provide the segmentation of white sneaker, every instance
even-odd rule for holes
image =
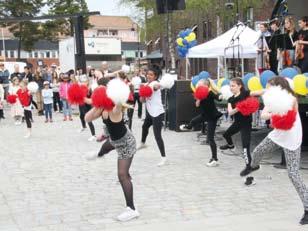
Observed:
[[[145,149],[147,146],[145,143],[140,143],[140,144],[137,148],[137,150]]]
[[[140,215],[138,211],[136,210],[132,210],[131,208],[127,207],[124,212],[123,212],[119,215],[117,216],[117,220],[122,221],[120,222],[125,222],[131,220],[135,218],[138,218]]]
[[[85,158],[89,161],[92,161],[97,159],[98,158],[98,154],[94,152],[86,154]]]
[[[32,133],[28,133],[23,137],[26,138],[30,138],[31,134]]]
[[[162,157],[161,160],[161,161],[156,165],[160,167],[165,165],[169,164],[167,158],[166,157]]]
[[[81,128],[80,130],[79,128],[79,132],[81,133],[86,130],[84,129],[86,128]]]
[[[218,161],[214,160],[215,159],[211,159],[206,165],[209,167],[217,167],[219,165]]]
[[[190,131],[193,129],[188,128],[188,125],[184,124],[183,124],[179,126],[179,129],[182,131]]]
[[[87,140],[91,142],[93,141],[96,141],[96,136],[92,136]]]

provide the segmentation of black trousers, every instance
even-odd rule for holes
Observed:
[[[140,97],[138,92],[135,92],[134,95],[134,107],[137,102],[138,106],[138,118],[141,118],[142,116],[142,105],[143,107],[141,100],[140,102]]]
[[[201,114],[192,119],[189,124],[188,127],[191,128],[197,125],[206,121],[207,121],[207,130],[208,128],[207,135],[207,139],[208,139],[212,154],[212,159],[217,160],[217,146],[214,138],[215,136],[215,132],[217,124],[217,119],[210,120],[206,120],[206,118]]]
[[[27,128],[31,128],[32,126],[31,122],[32,116],[32,111],[28,110],[24,110],[24,117],[26,122]]]
[[[127,110],[128,124],[129,129],[132,130],[132,123],[133,117],[134,109],[128,108]]]
[[[4,113],[3,109],[0,109],[0,119],[3,119],[4,117]]]
[[[307,73],[308,71],[308,52],[307,50],[304,54],[304,59],[300,60],[299,61],[299,66],[302,72],[303,73]]]
[[[149,132],[149,128],[153,125],[154,136],[162,157],[165,157],[165,149],[164,142],[162,138],[161,132],[162,130],[164,117],[164,113],[156,117],[152,117],[146,110],[146,115],[142,128],[142,137],[141,142],[144,143],[145,143]]]
[[[53,104],[55,113],[57,110],[58,112],[58,108],[59,106],[59,111],[62,111],[62,102],[60,98],[59,92],[53,92]]]
[[[237,133],[240,132],[241,135],[242,147],[244,151],[244,155],[247,166],[251,164],[250,141],[251,141],[251,134],[252,126],[251,122],[241,122],[235,121],[225,132],[223,135],[229,145],[233,145],[232,136]]]
[[[79,106],[80,118],[82,125],[83,128],[86,128],[85,116],[87,112],[91,109],[91,106],[84,104],[86,105],[81,105]],[[90,129],[92,137],[93,136],[95,136],[95,130],[94,126],[92,122],[89,122],[88,125]]]
[[[270,70],[272,71],[276,74],[278,74],[278,69],[277,71],[278,67],[277,52],[273,52],[273,51],[269,54]]]

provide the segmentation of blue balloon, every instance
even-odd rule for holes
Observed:
[[[306,86],[308,89],[308,78],[306,81]]]
[[[191,42],[190,43],[192,46],[193,47],[197,45],[197,40],[194,40]]]
[[[186,29],[185,32],[185,37],[191,35],[189,34],[193,31],[190,29]]]
[[[270,70],[265,70],[267,71],[262,72],[261,77],[260,75],[261,84],[263,87],[264,89],[266,86],[267,82],[271,79],[276,76],[276,74]]]
[[[283,69],[280,73],[280,76],[285,77],[292,79],[297,75],[299,74],[297,70],[294,68],[289,68],[291,67]]]
[[[200,79],[206,79],[210,78],[210,74],[206,71],[201,71],[203,72],[200,72],[198,76],[199,76]]]
[[[304,74],[307,78],[308,76],[308,71],[307,73],[303,73],[303,76]]]
[[[225,79],[222,83],[221,87],[222,86],[229,85],[230,84],[230,80],[229,79]]]
[[[186,36],[185,37],[186,34],[184,30],[182,30],[181,32],[180,30],[179,36],[184,39]]]
[[[248,73],[242,78],[244,79],[242,79],[244,84],[247,89],[248,87],[248,82],[250,79],[251,78],[255,76],[255,74],[253,73]]]
[[[185,47],[186,46],[190,43],[185,39],[183,39],[183,43]]]
[[[190,43],[187,44],[189,45],[187,45],[189,49],[193,47],[193,45],[190,41]]]
[[[200,79],[198,75],[197,75],[193,77],[191,81],[192,85],[195,86],[196,86]]]

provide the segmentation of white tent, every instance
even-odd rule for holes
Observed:
[[[242,23],[239,23],[231,29],[223,34],[212,40],[194,47],[190,49],[187,55],[187,58],[216,58],[220,57],[231,58],[233,57],[238,58],[239,54],[241,58],[257,58],[257,42],[260,37],[260,33],[257,32],[246,26]]]

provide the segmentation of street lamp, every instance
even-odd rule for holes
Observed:
[[[140,61],[140,32],[139,25],[137,23],[133,22],[132,27],[131,31],[132,30],[133,31],[137,31],[138,35],[138,46],[137,44],[138,54],[137,56],[138,60],[138,65],[139,71],[141,66]],[[136,26],[136,30],[135,28],[134,26]]]

